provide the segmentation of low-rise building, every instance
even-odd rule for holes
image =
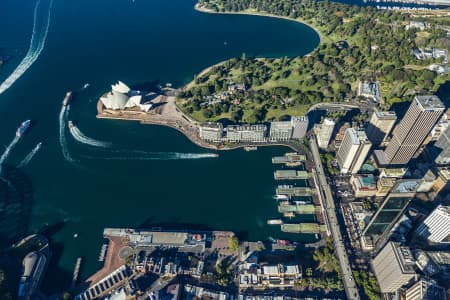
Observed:
[[[199,135],[201,139],[206,141],[213,142],[221,142],[223,138],[223,126],[221,123],[217,123],[207,122],[209,123],[204,123],[199,126]]]
[[[257,124],[259,125],[231,125],[226,128],[226,137],[227,141],[232,142],[242,142],[257,143],[266,141],[266,133],[267,129],[265,125]]]
[[[117,228],[106,228],[104,231],[104,236],[111,237],[119,237],[128,241],[128,245],[131,247],[155,247],[176,248],[180,251],[191,252],[202,252],[205,250],[208,237],[206,233],[159,231],[150,231],[137,229]]]
[[[352,185],[355,195],[356,198],[366,197],[370,197],[375,195],[377,191],[377,187],[375,179],[373,175],[369,174],[365,175],[352,175],[351,179],[350,180],[350,184]]]
[[[408,25],[406,25],[406,30],[411,29],[415,29],[424,30],[428,28],[429,26],[429,24],[425,22],[415,21],[410,21]]]
[[[300,140],[300,139],[304,138],[307,132],[309,124],[309,120],[307,116],[293,116],[291,119],[291,123],[293,128],[292,139]]]
[[[277,288],[292,287],[301,281],[302,277],[302,272],[299,265],[285,265],[281,264],[275,265],[265,265],[261,266],[249,264],[242,269],[241,270],[239,276],[239,288]]]
[[[123,265],[109,274],[108,274],[102,279],[79,294],[75,296],[74,300],[84,300],[101,299],[111,293],[112,290],[116,290],[123,285],[129,284],[129,279],[132,274],[132,270],[129,270],[127,266]]]
[[[446,167],[442,168],[438,168],[437,173],[438,171],[438,177],[437,177],[433,186],[433,190],[437,193],[441,193],[446,194],[446,192],[450,191],[450,170]]]
[[[447,63],[448,61],[447,51],[444,49],[435,48],[429,49],[415,48],[412,52],[415,57],[419,60],[432,59],[436,59],[443,58],[443,63]]]
[[[209,289],[203,287],[187,284],[185,284],[183,290],[183,299],[190,300],[198,299],[219,300],[232,300],[234,299],[233,295],[231,295],[227,292]]]
[[[385,177],[380,177],[377,182],[377,191],[375,195],[377,197],[383,197],[388,195],[388,194],[394,186],[397,181],[397,178]]]
[[[375,102],[379,103],[381,101],[380,86],[378,81],[360,81],[358,88],[358,96],[361,96],[370,99]]]
[[[270,123],[270,130],[269,137],[270,141],[274,142],[279,141],[287,141],[291,139],[293,132],[293,127],[291,121],[276,121]]]

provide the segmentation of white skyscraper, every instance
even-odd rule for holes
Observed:
[[[341,169],[342,174],[352,173],[353,174],[358,172],[366,159],[371,147],[371,143],[368,139],[364,131],[358,131],[353,128],[348,128],[345,132],[344,138],[341,144],[337,153],[337,160]]]
[[[439,243],[444,241],[450,234],[450,206],[445,206],[439,205],[424,221],[417,230],[417,233],[422,236],[433,242]]]
[[[316,129],[316,132],[318,144],[320,148],[325,149],[328,147],[333,131],[335,126],[335,122],[331,119],[327,118],[325,118],[322,124],[318,125]]]

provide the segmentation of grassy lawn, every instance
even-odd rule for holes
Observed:
[[[280,116],[287,115],[298,116],[305,115],[308,110],[310,106],[311,105],[300,105],[293,107],[289,107],[283,110],[281,109],[272,109],[268,112],[266,116],[266,120],[271,120],[269,119],[275,118],[275,120],[278,120]]]

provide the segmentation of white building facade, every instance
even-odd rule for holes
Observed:
[[[420,235],[435,243],[440,243],[444,241],[450,234],[450,206],[439,205],[424,221],[418,228],[416,232]]]

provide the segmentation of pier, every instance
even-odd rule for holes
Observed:
[[[277,180],[305,180],[309,178],[311,176],[310,175],[307,171],[287,170],[276,170],[274,173],[274,178]]]
[[[303,205],[299,204],[288,204],[286,205],[282,204],[278,206],[278,210],[280,213],[287,214],[291,213],[298,214],[315,214],[316,212],[316,208],[314,205],[310,204]]]
[[[281,229],[283,232],[292,233],[314,234],[319,234],[320,232],[320,226],[316,223],[299,223],[297,224],[283,224],[281,225]]]
[[[301,164],[306,161],[306,156],[304,155],[299,154],[295,153],[287,153],[283,156],[277,156],[272,158],[272,163],[275,164],[284,164],[288,166],[297,166]]]
[[[312,195],[317,193],[316,189],[311,188],[307,187],[303,187],[285,186],[278,186],[276,190],[276,194],[278,195],[282,195],[302,197],[312,196]]]
[[[71,290],[74,290],[77,281],[79,276],[80,266],[81,268],[82,258],[80,257],[78,257],[76,263],[73,273],[71,286]]]

